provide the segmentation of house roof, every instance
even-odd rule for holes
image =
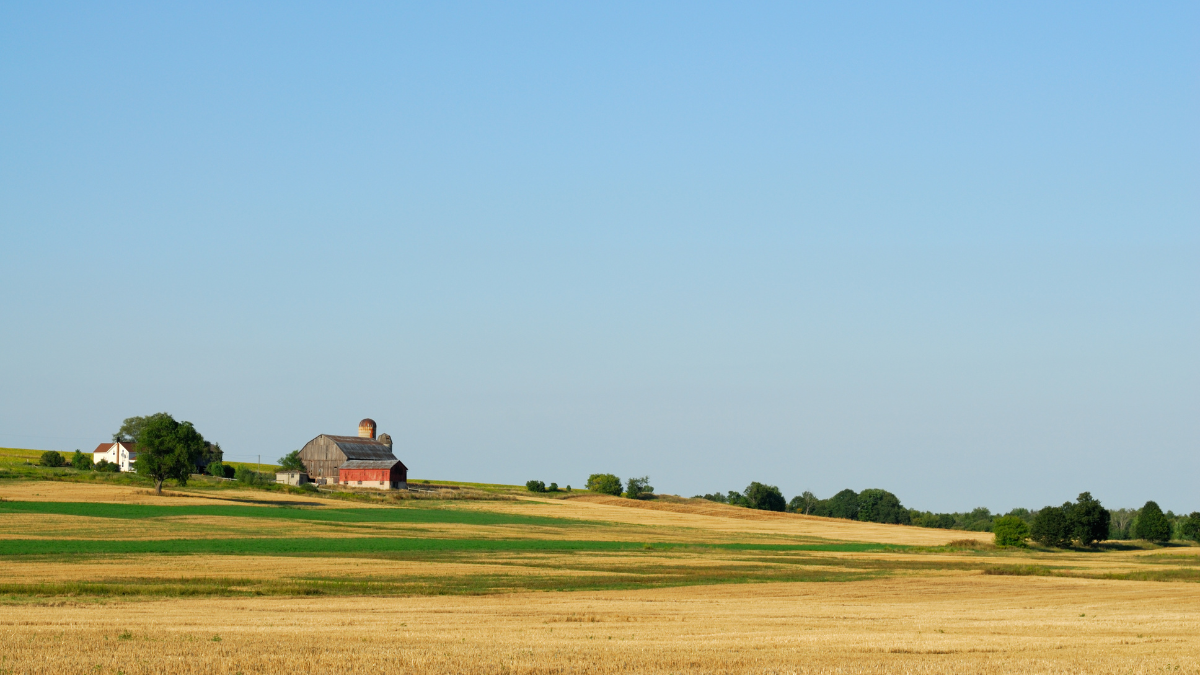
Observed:
[[[334,442],[345,455],[348,460],[385,460],[398,461],[392,451],[391,447],[373,439],[354,436],[327,436],[327,438]]]
[[[346,469],[391,469],[397,465],[404,466],[398,459],[390,459],[388,460],[348,460],[339,467],[339,470]]]
[[[93,449],[93,454],[98,453],[105,453],[111,451],[116,446],[124,446],[127,451],[134,452],[134,447],[131,443],[116,442],[112,443],[100,443],[94,451]]]

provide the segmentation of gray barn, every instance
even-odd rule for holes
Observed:
[[[308,475],[314,479],[325,478],[330,482],[336,482],[339,468],[349,460],[397,461],[390,446],[374,439],[346,436],[335,436],[322,434],[307,443],[300,451],[300,458],[306,467]]]

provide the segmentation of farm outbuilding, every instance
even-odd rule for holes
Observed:
[[[300,486],[309,482],[309,476],[305,473],[301,471],[284,471],[276,473],[276,483],[284,484],[294,486]]]
[[[375,439],[376,424],[371,419],[364,419],[359,426],[359,436],[320,435],[308,442],[301,450],[299,456],[312,480],[318,483],[330,483],[387,489],[407,489],[407,467],[393,454],[391,439],[386,433]]]
[[[406,467],[397,459],[379,461],[375,460],[349,460],[339,468],[339,484],[350,486],[357,486],[384,489],[398,489],[407,486],[406,479]]]

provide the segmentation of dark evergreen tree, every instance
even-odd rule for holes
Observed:
[[[1062,547],[1068,545],[1070,538],[1070,529],[1067,514],[1071,505],[1068,503],[1061,507],[1047,506],[1037,512],[1035,516],[1030,535],[1032,539],[1043,546],[1052,547]]]
[[[1171,524],[1155,501],[1148,501],[1142,508],[1136,523],[1135,532],[1138,539],[1162,543],[1169,541],[1171,536]]]
[[[1070,507],[1068,514],[1071,538],[1078,541],[1080,545],[1088,547],[1094,546],[1098,542],[1108,539],[1110,522],[1110,513],[1088,492],[1084,492],[1079,495],[1075,504]]]

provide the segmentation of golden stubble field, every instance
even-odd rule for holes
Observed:
[[[110,673],[179,675],[201,673],[817,673],[1200,673],[1200,589],[1197,585],[1062,579],[965,576],[924,579],[911,577],[849,583],[747,584],[630,591],[516,594],[474,597],[291,599],[184,599],[53,606],[9,605],[0,619],[0,668],[9,673]]]
[[[792,551],[647,548],[621,551],[490,551],[382,556],[205,555],[12,556],[1,563],[9,585],[95,580],[130,586],[176,580],[225,579],[217,594],[175,597],[34,593],[0,598],[0,675],[24,673],[188,673],[1195,673],[1200,674],[1200,584],[981,574],[989,566],[1049,566],[1060,572],[1097,575],[1163,569],[1194,573],[1200,561],[1193,547],[1098,552],[962,550]],[[555,516],[576,522],[563,532],[531,527],[526,536],[715,541],[875,541],[926,546],[986,535],[759,513],[719,505],[633,502],[589,495],[576,499],[452,503],[444,508]],[[205,518],[193,516],[132,520],[14,513],[0,515],[0,538],[153,538],[189,536],[356,536],[365,523],[298,524],[239,517]],[[9,499],[157,504],[268,503],[280,495],[253,491],[185,492],[159,497],[131,487],[44,482],[0,484],[0,495]],[[305,576],[344,579],[387,578],[395,585],[388,595],[228,597]],[[513,526],[372,524],[387,536],[513,537]],[[564,579],[596,578],[597,586],[652,578],[666,569],[690,586],[558,592]],[[770,576],[797,572],[839,581],[781,582]],[[490,577],[501,580],[478,595],[466,580]],[[356,507],[343,501],[319,500],[331,508]],[[439,586],[447,595],[419,595]]]

